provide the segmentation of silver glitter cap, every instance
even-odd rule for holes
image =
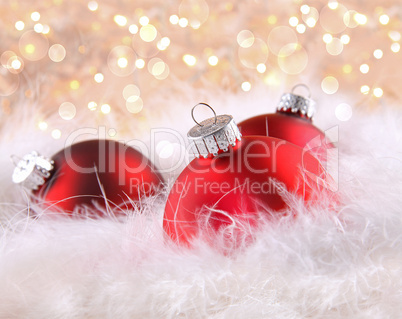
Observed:
[[[315,105],[316,105],[315,101],[311,99],[311,93],[308,87],[304,84],[298,84],[292,88],[291,93],[287,93],[283,94],[279,103],[277,107],[277,112],[298,115],[302,118],[309,120],[311,120],[315,113]],[[308,97],[303,96],[294,94],[294,92],[297,87],[305,87],[308,91]]]
[[[206,158],[211,155],[216,156],[220,151],[227,152],[229,145],[235,146],[237,141],[241,141],[241,134],[231,115],[217,115],[212,107],[205,103],[199,103],[193,107],[191,114],[194,121],[197,125],[190,129],[187,135],[189,140],[192,145],[193,153],[198,157],[202,156],[202,157]],[[211,109],[214,113],[214,117],[206,119],[199,123],[194,119],[194,109],[201,104]]]
[[[54,161],[41,155],[34,151],[15,162],[16,166],[13,172],[12,179],[13,183],[19,184],[29,189],[33,190],[37,190],[40,186],[44,184],[47,178],[49,178],[54,168]],[[13,161],[18,157],[12,156]]]

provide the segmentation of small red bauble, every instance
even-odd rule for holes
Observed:
[[[244,222],[248,225],[255,226],[261,212],[278,212],[278,217],[287,205],[281,195],[284,189],[298,195],[306,201],[313,200],[312,194],[315,190],[325,188],[326,180],[326,172],[318,160],[307,152],[303,152],[302,148],[286,141],[270,137],[256,136],[247,136],[242,138],[231,116],[227,115],[221,115],[214,118],[205,120],[191,130],[188,135],[194,143],[195,151],[206,158],[196,158],[186,167],[177,179],[172,188],[166,204],[164,218],[164,230],[174,241],[185,244],[189,244],[193,238],[201,232],[216,231],[233,226],[238,222]]]
[[[293,88],[292,93],[287,93],[283,94],[276,113],[259,115],[243,121],[238,124],[239,129],[243,136],[256,135],[274,137],[285,140],[301,147],[313,154],[322,161],[326,163],[327,157],[327,149],[334,147],[328,140],[323,132],[312,124],[312,120],[315,110],[315,102],[309,98],[293,94],[294,88],[305,85],[298,85]]]
[[[106,207],[106,201],[112,209],[117,207],[126,208],[132,206],[130,201],[137,202],[141,197],[155,194],[156,190],[164,180],[149,160],[141,153],[129,146],[112,140],[90,140],[71,145],[60,151],[50,159],[41,156],[34,152],[25,156],[20,162],[13,175],[13,180],[17,183],[22,183],[32,190],[33,197],[44,209],[49,207],[51,211],[57,210],[69,214],[76,212],[88,212],[87,208]]]

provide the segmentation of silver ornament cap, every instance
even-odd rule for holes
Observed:
[[[205,103],[200,103],[192,108],[191,114],[194,121],[197,125],[190,129],[187,135],[192,146],[193,152],[197,157],[202,157],[206,158],[209,156],[216,156],[221,151],[225,152],[228,151],[229,145],[235,146],[237,141],[241,141],[241,134],[231,115],[217,115],[212,107]],[[214,113],[214,117],[206,119],[199,123],[194,119],[194,109],[201,104],[211,109]]]
[[[277,112],[296,115],[311,121],[315,113],[316,108],[315,105],[316,105],[315,101],[311,99],[311,93],[308,87],[304,84],[298,84],[292,88],[292,92],[283,94],[279,103],[277,107]],[[305,87],[308,91],[308,97],[303,96],[294,94],[294,92],[297,87]]]
[[[34,151],[25,156],[17,162],[12,177],[12,181],[25,187],[32,190],[37,190],[50,176],[54,168],[54,161],[41,155]]]

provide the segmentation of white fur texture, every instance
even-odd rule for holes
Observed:
[[[193,249],[177,247],[163,240],[162,222],[165,194],[143,207],[142,213],[129,211],[126,220],[118,221],[113,219],[79,220],[64,218],[29,217],[29,201],[26,193],[11,184],[11,164],[8,157],[13,153],[20,155],[35,149],[51,155],[64,146],[62,140],[54,141],[38,132],[29,113],[35,114],[36,105],[20,104],[25,111],[9,116],[0,131],[0,203],[1,225],[0,270],[0,318],[399,318],[402,312],[402,142],[402,111],[390,106],[380,112],[354,110],[352,120],[338,123],[334,115],[335,102],[322,95],[317,104],[325,105],[317,115],[315,124],[324,129],[335,126],[339,127],[339,205],[333,210],[324,202],[320,206],[307,209],[295,201],[291,208],[300,215],[294,223],[284,220],[278,224],[266,224],[256,234],[256,242],[237,253],[227,256],[198,240]],[[177,99],[164,99],[166,113],[151,120],[153,127],[174,127],[184,134],[192,124],[189,114],[192,105],[204,99],[213,104],[219,113],[232,113],[238,121],[255,114],[272,111],[276,102],[281,92],[256,91],[252,96],[225,92],[202,93],[193,90],[178,103]],[[138,133],[134,128],[125,137],[132,137]],[[14,130],[16,123],[23,124],[20,131]],[[171,177],[180,173],[178,168]]]

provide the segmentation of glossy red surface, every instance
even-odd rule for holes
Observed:
[[[74,144],[60,151],[52,157],[55,168],[51,176],[33,195],[46,207],[52,207],[52,211],[57,210],[64,213],[71,213],[78,207],[83,208],[87,207],[92,208],[98,205],[105,207],[104,193],[111,207],[131,207],[130,200],[137,201],[143,196],[151,195],[155,193],[156,188],[160,186],[163,181],[162,177],[148,159],[136,150],[119,142],[108,140],[91,140]]]
[[[286,140],[307,150],[322,161],[325,162],[327,158],[327,149],[332,148],[333,144],[329,140],[325,138],[325,134],[321,130],[314,126],[310,120],[302,118],[297,115],[285,114],[279,112],[275,113],[259,115],[243,121],[237,124],[243,136],[257,135],[262,136],[268,136]]]
[[[306,201],[312,200],[312,189],[322,189],[327,177],[326,172],[316,158],[296,145],[277,138],[253,136],[245,136],[234,148],[230,147],[229,152],[222,153],[213,158],[198,158],[193,160],[183,171],[177,179],[170,193],[165,207],[164,224],[164,230],[175,241],[188,244],[200,231],[218,230],[222,227],[232,225],[233,218],[255,226],[260,213],[266,211],[268,215],[272,211],[280,213],[287,206],[281,196],[276,182],[280,182],[288,191],[296,193]],[[214,212],[204,209],[205,207],[213,208]]]

